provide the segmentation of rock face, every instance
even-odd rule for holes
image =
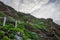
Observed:
[[[23,38],[19,36],[15,35],[16,40],[23,40]]]
[[[6,5],[0,1],[0,12],[2,12],[7,15],[4,16],[10,16],[15,18],[19,18],[16,16],[15,10],[12,8]]]
[[[25,14],[21,12],[18,12],[12,8],[8,6],[1,2],[0,3],[0,17],[4,17],[5,15],[8,19],[7,20],[7,25],[3,27],[1,27],[2,22],[1,21],[4,19],[0,19],[0,37],[1,40],[6,39],[11,40],[9,39],[15,40],[13,39],[20,40],[60,40],[60,25],[57,25],[56,22],[55,24],[51,18],[46,19],[42,18],[40,19],[36,18],[33,16],[29,14]],[[12,21],[13,19],[18,20],[21,22],[19,23],[18,24],[16,28],[15,29],[13,24],[15,23]],[[9,16],[11,19],[8,18]],[[20,34],[21,33],[23,34]],[[7,37],[6,38],[6,36],[7,36]]]

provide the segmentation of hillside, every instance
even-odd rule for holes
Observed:
[[[0,36],[0,40],[60,40],[60,25],[57,24],[52,21],[54,20],[50,18],[46,19],[42,18],[40,19],[36,18],[33,16],[29,14],[26,14],[22,12],[17,12],[16,10],[9,6],[4,4],[4,3],[0,1]],[[2,17],[6,17],[7,18],[6,25],[5,26],[1,25],[3,24],[3,20],[5,19],[1,18]],[[18,21],[17,26],[18,27],[13,26],[15,25],[15,20],[17,20]],[[13,20],[13,21],[12,22],[12,20]]]

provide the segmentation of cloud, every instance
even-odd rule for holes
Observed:
[[[48,4],[47,4],[43,6],[39,6],[41,7],[37,9],[31,13],[33,15],[38,18],[50,18],[54,19],[54,23],[55,21],[58,25],[60,22],[60,5],[59,0],[58,1],[56,0],[54,3],[50,1],[50,3],[48,0]]]
[[[19,8],[21,8],[18,10],[26,13],[30,13],[39,8],[40,8],[41,5],[48,2],[48,0],[44,1],[46,0],[24,0],[24,3],[22,5],[21,4]]]

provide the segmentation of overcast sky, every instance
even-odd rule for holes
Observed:
[[[0,0],[1,1],[2,1],[6,4],[12,7],[18,11],[25,12],[25,13],[29,13],[34,16],[38,18],[50,18],[54,19],[54,23],[55,22],[58,24],[60,24],[60,0]]]

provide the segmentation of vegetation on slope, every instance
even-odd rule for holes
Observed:
[[[0,38],[1,40],[5,38],[7,39],[5,40],[11,40],[9,39],[16,40],[14,36],[14,35],[18,35],[18,31],[19,32],[22,34],[19,34],[21,38],[22,36],[23,40],[56,40],[54,39],[59,40],[60,40],[60,30],[58,29],[60,29],[59,25],[56,24],[52,22],[51,23],[46,21],[46,23],[40,23],[40,25],[38,24],[33,24],[33,25],[30,23],[25,23],[27,22],[22,23],[18,23],[18,26],[15,28],[13,24],[11,24],[4,26],[0,26]],[[44,20],[43,22],[45,22]]]

